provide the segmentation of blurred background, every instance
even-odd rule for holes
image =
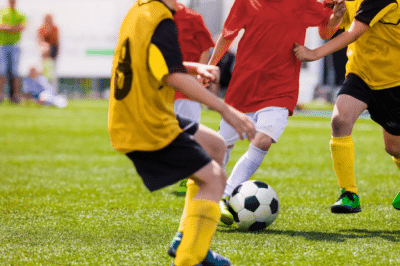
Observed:
[[[27,75],[31,66],[40,64],[40,50],[37,39],[37,30],[43,21],[43,17],[48,13],[52,14],[55,24],[59,27],[60,49],[56,67],[57,80],[59,93],[66,94],[69,98],[88,97],[107,97],[110,80],[111,63],[114,48],[117,40],[119,27],[126,13],[135,0],[17,0],[17,8],[27,16],[28,20],[27,26],[23,33],[20,45],[22,50],[20,65],[20,72],[23,77]],[[307,103],[318,97],[328,98],[330,91],[335,89],[335,73],[332,60],[327,58],[315,62],[304,64],[301,70],[299,104]],[[206,24],[213,36],[217,36],[220,32],[234,0],[180,0],[178,1],[202,14]],[[318,36],[317,28],[309,28],[307,33],[306,46],[313,48],[319,46],[324,42]],[[0,0],[0,8],[8,5],[8,0]],[[237,39],[233,46],[235,52],[239,38]]]

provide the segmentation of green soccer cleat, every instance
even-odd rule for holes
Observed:
[[[400,191],[394,199],[392,203],[393,207],[397,210],[400,210]]]
[[[220,200],[219,204],[221,215],[221,219],[220,217],[221,222],[227,225],[232,225],[234,221],[233,215],[232,214],[229,210],[228,205],[229,199],[228,195]]]
[[[361,212],[361,209],[358,195],[354,193],[342,189],[341,192],[342,193],[339,198],[331,208],[332,213],[346,213],[344,214]]]
[[[187,183],[188,179],[185,179],[181,181],[176,191],[179,194],[186,194],[187,190]]]

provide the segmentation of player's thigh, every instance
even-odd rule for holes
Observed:
[[[346,79],[339,91],[337,99],[334,108],[332,116],[332,128],[334,132],[338,131],[342,128],[348,128],[347,130],[351,132],[345,132],[345,134],[351,134],[352,127],[362,112],[366,110],[372,98],[371,91],[367,84],[360,78],[354,74],[349,74]]]
[[[186,99],[179,99],[181,100],[176,100],[174,104],[174,110],[175,114],[180,116],[181,117],[191,120],[197,123],[200,123],[201,113],[201,104],[195,101],[193,101]]]
[[[255,140],[261,143],[262,141],[266,146],[272,139],[272,143],[277,143],[279,139],[287,125],[288,121],[289,113],[288,109],[280,107],[268,107],[262,109],[255,113],[253,117],[254,117],[257,134]]]
[[[234,145],[236,141],[237,141],[240,139],[239,135],[232,126],[230,126],[222,117],[219,128],[218,133],[224,139],[227,146],[229,147]],[[251,119],[254,124],[255,122],[253,118],[254,114],[255,113],[246,113],[247,116]]]
[[[194,138],[210,156],[220,164],[222,164],[223,159],[226,151],[226,145],[224,139],[213,130],[199,123],[199,127],[197,131],[194,135]]]

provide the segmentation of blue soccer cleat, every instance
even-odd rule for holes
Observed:
[[[206,257],[202,262],[201,264],[195,266],[231,266],[231,265],[230,261],[226,258],[211,250],[208,250]],[[178,232],[177,232],[172,241],[168,250],[168,254],[172,257],[176,257],[176,253],[177,249],[181,242],[182,238],[182,233]]]

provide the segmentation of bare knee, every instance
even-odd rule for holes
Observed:
[[[210,144],[205,147],[203,147],[210,156],[213,159],[220,165],[222,165],[227,148],[225,141],[219,136],[215,136]]]
[[[195,198],[201,198],[210,200],[218,202],[222,196],[226,185],[226,175],[222,168],[217,162],[214,160],[194,174],[194,181],[200,186],[199,191]]]
[[[351,120],[346,118],[345,116],[336,114],[337,115],[333,115],[331,120],[332,134],[334,136],[347,136],[351,134],[353,126],[353,124]]]
[[[385,151],[390,155],[398,159],[400,159],[400,147],[397,145],[395,145],[391,143],[385,143]]]

